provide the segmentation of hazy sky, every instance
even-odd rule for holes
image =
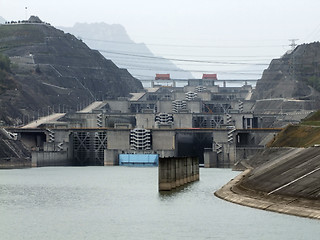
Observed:
[[[263,66],[259,63],[268,64],[272,58],[280,56],[290,49],[288,39],[299,39],[296,43],[318,41],[320,37],[320,20],[319,16],[320,0],[267,0],[263,1],[259,0],[163,0],[159,1],[145,0],[93,0],[89,1],[69,0],[57,0],[53,1],[37,0],[0,0],[0,15],[7,20],[21,20],[30,15],[37,15],[44,21],[48,22],[55,26],[71,26],[77,22],[104,22],[110,24],[117,23],[123,25],[132,39],[136,42],[145,42],[155,54],[171,58],[215,61],[215,64],[204,66],[205,64],[192,62],[188,64],[175,62],[190,70],[205,69],[212,72],[245,71],[252,72],[252,78],[257,77],[253,74],[268,66]],[[237,61],[245,64],[236,66]],[[27,12],[24,7],[28,7]]]

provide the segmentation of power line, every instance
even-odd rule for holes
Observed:
[[[270,61],[270,59],[262,59],[256,58],[258,59],[228,59],[228,61],[231,61],[235,62],[240,61],[245,62],[249,62],[266,61]],[[128,59],[128,56],[114,56],[113,59],[115,58],[124,59]],[[171,55],[174,56],[181,56],[197,57],[197,58],[200,56],[192,55]],[[159,57],[160,59],[158,60],[165,60],[168,58],[164,57]],[[136,53],[130,52],[126,52],[126,54],[138,54]],[[211,58],[218,58],[218,56],[211,56]],[[135,59],[137,58],[133,56],[131,59]],[[149,55],[145,55],[141,54],[144,56],[148,56]],[[209,56],[206,57],[209,58]],[[113,53],[108,53],[111,54]],[[116,53],[115,55],[117,55]],[[140,53],[139,55],[141,55]]]
[[[213,71],[199,70],[188,70],[169,68],[152,68],[136,66],[128,65],[126,67],[133,69],[140,70],[160,71],[180,72],[189,72],[206,73],[210,73]],[[53,66],[64,68],[90,69],[93,70],[109,70],[111,69],[100,67],[89,67],[71,66],[69,65],[68,67],[61,65],[56,64]],[[218,74],[223,74],[238,75],[236,74],[244,75],[248,74],[249,75],[262,75],[259,73],[248,72],[238,71],[233,71],[235,72],[227,71],[217,71]],[[42,65],[46,65],[48,64],[44,64]]]
[[[151,46],[168,47],[187,48],[266,48],[283,47],[287,45],[250,45],[246,46],[242,45],[237,46],[235,45],[231,46],[221,45],[192,45],[164,44],[148,43],[144,43],[142,44]],[[118,44],[137,45],[137,43],[133,42],[123,42],[119,41],[103,40],[99,39],[83,38],[80,36],[81,39],[86,40],[92,41],[103,42]]]
[[[318,24],[315,29],[311,32],[304,38],[304,42],[306,42],[313,37],[316,37],[317,39],[320,29],[320,24]]]
[[[182,69],[170,68],[159,67],[153,68],[152,66],[148,66],[144,64],[143,65],[129,64],[121,64],[121,67],[133,69],[147,70],[162,71],[170,71],[193,72],[212,72],[212,69],[211,71],[195,69],[186,70]],[[245,71],[229,70],[225,70],[224,73],[234,73],[249,74],[253,74],[257,75],[258,74],[262,74],[255,72],[258,70],[252,71]]]
[[[185,62],[204,63],[222,64],[231,65],[256,65],[267,66],[270,64],[262,63],[241,63],[229,62],[211,61],[201,60],[187,59],[169,58],[158,57],[156,56],[151,56],[135,54],[124,53],[105,50],[101,50],[97,49],[98,51],[108,53],[126,56],[131,56],[143,58],[154,59],[165,59],[173,61],[181,62]]]
[[[212,73],[212,70],[208,71],[209,70],[194,70],[196,69],[190,70],[177,69],[161,68],[152,68],[142,67],[130,66],[126,66],[124,67],[133,70],[142,70],[157,71],[162,72],[166,71],[167,72],[184,72],[203,73]],[[235,72],[225,71],[214,71],[218,74],[222,74],[239,75],[250,75],[259,76],[263,73],[244,72],[238,71],[239,72],[233,71]]]

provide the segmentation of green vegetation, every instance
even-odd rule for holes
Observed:
[[[320,111],[317,111],[306,118],[302,120],[301,125],[316,126],[320,126]]]
[[[308,147],[312,146],[316,144],[320,144],[320,111],[317,111],[310,116],[303,120],[300,125],[290,125],[280,132],[275,138],[268,146],[271,147]]]
[[[280,132],[275,139],[269,146],[270,147],[308,147],[312,146],[316,144],[320,144],[320,127],[305,126],[301,126],[297,125],[297,126],[290,125]]]
[[[308,121],[320,121],[320,110],[318,111],[313,113],[304,119],[303,118],[303,122]]]
[[[316,76],[312,76],[307,79],[307,84],[312,87],[318,91],[320,91],[320,77]]]
[[[300,124],[302,125],[315,126],[320,126],[320,122],[318,121],[304,121]]]
[[[10,72],[10,60],[7,56],[0,54],[0,70],[4,70],[5,71]]]
[[[12,78],[10,75],[11,70],[10,67],[10,60],[7,56],[0,54],[0,94],[2,94],[5,90],[14,88],[15,86],[14,82],[13,84]]]
[[[11,25],[1,25],[0,28],[0,52],[7,49],[18,46],[25,46],[30,44],[44,42],[44,34],[40,27],[36,25],[28,24],[13,24]]]

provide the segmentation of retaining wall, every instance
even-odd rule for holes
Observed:
[[[69,158],[68,153],[67,151],[54,152],[54,151],[47,152],[41,151],[42,152],[34,151],[36,152],[32,152],[32,167],[38,167],[57,166],[71,166],[73,162],[72,163],[72,159]]]

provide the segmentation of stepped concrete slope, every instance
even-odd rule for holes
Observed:
[[[309,148],[304,148],[280,149],[279,157],[275,153],[275,149],[267,149],[264,154],[259,154],[260,158],[264,158],[268,160],[266,163],[252,170],[247,170],[214,194],[219,197],[232,202],[256,208],[283,213],[300,216],[320,219],[320,185],[319,181],[320,177],[320,147],[311,147]],[[270,156],[267,155],[270,151]]]
[[[285,155],[281,157],[277,157],[272,161],[265,164],[253,170],[249,176],[241,184],[246,187],[254,190],[267,192],[269,194],[279,194],[283,195],[304,197],[305,198],[320,199],[320,147],[312,147],[305,149],[303,148],[293,149]]]
[[[31,167],[31,155],[27,148],[23,145],[21,141],[15,139],[17,138],[9,132],[2,128],[0,128],[0,169],[22,168],[27,167]]]

